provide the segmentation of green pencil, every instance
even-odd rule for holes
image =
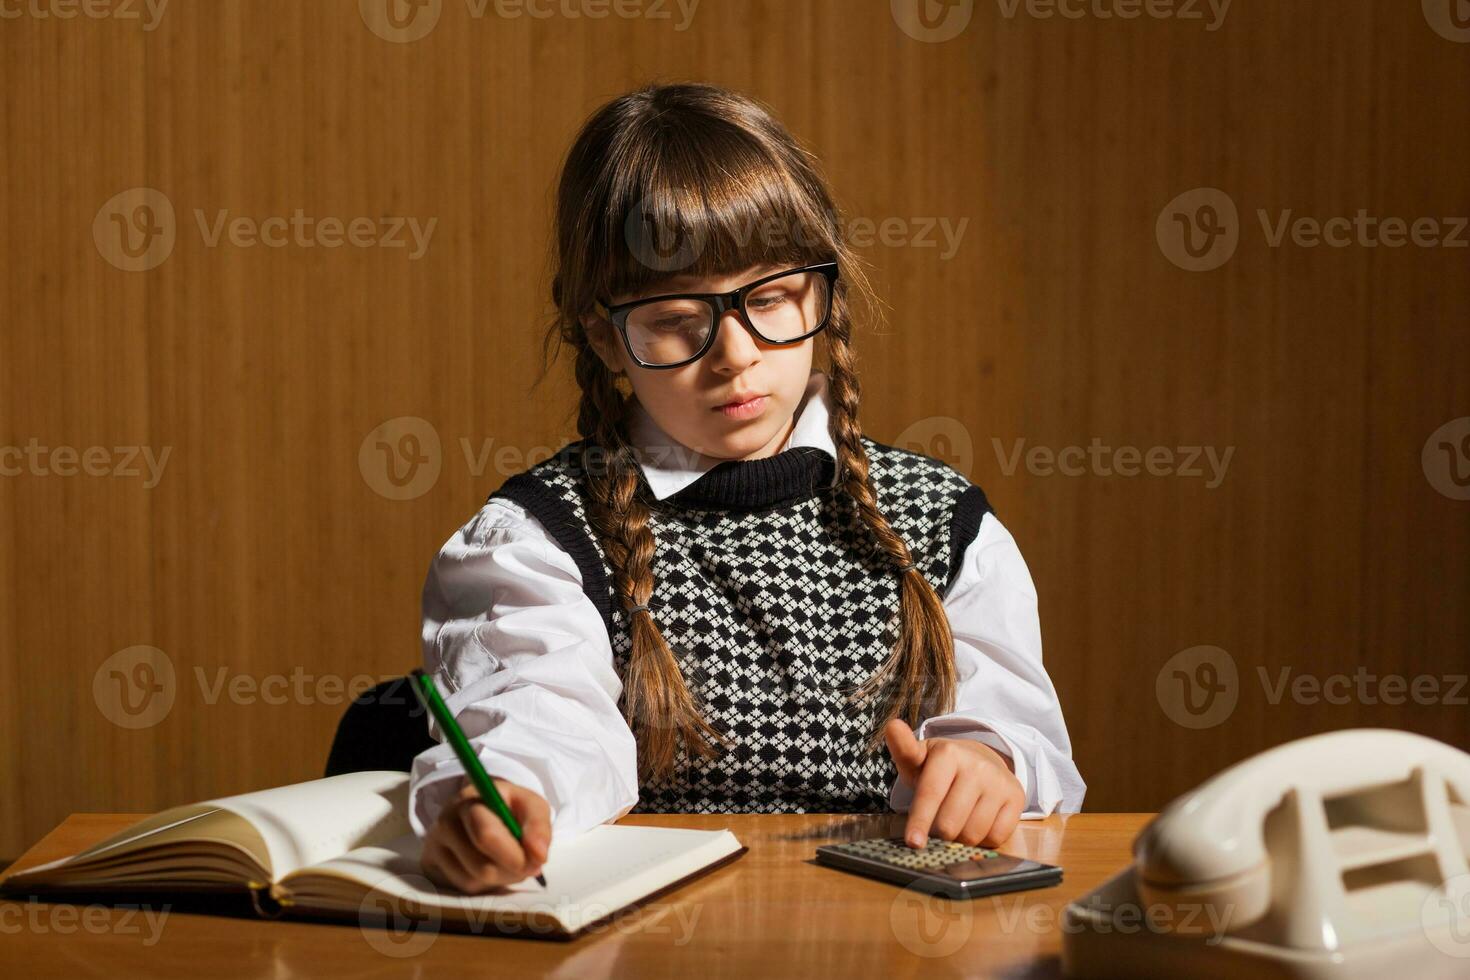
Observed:
[[[468,739],[443,701],[431,677],[418,667],[409,672],[412,685],[420,701],[436,720],[486,805],[500,817],[516,840],[521,841],[523,832],[519,824],[475,754]],[[546,884],[544,874],[538,874],[535,879],[545,888]]]

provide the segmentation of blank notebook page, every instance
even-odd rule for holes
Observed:
[[[601,916],[666,883],[690,874],[740,846],[729,832],[601,824],[565,842],[554,839],[542,870],[548,885],[544,889],[531,877],[496,892],[471,897],[448,889],[439,890],[424,877],[418,861],[422,843],[411,833],[380,847],[363,847],[311,869],[337,872],[384,893],[449,908],[554,912],[572,928]],[[576,914],[585,905],[586,917]]]

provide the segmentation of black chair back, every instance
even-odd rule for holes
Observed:
[[[426,713],[410,687],[409,678],[405,676],[382,682],[360,696],[349,705],[340,722],[327,760],[325,775],[374,770],[409,771],[414,757],[438,743],[429,735]]]

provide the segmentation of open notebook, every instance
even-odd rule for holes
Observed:
[[[75,855],[11,874],[0,885],[0,891],[63,894],[67,891],[127,895],[151,891],[224,892],[249,889],[257,912],[268,917],[296,913],[365,921],[405,914],[454,930],[496,932],[535,937],[566,938],[626,907],[650,898],[740,856],[747,850],[729,830],[709,831],[602,824],[567,840],[554,837],[542,870],[548,887],[544,889],[532,878],[475,897],[432,885],[419,868],[420,843],[407,821],[407,773],[373,771],[352,773],[178,807],[156,814]]]

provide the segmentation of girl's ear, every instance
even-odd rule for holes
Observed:
[[[617,337],[611,324],[592,313],[582,315],[580,319],[587,337],[595,352],[609,370],[616,375],[624,370],[621,360]]]

